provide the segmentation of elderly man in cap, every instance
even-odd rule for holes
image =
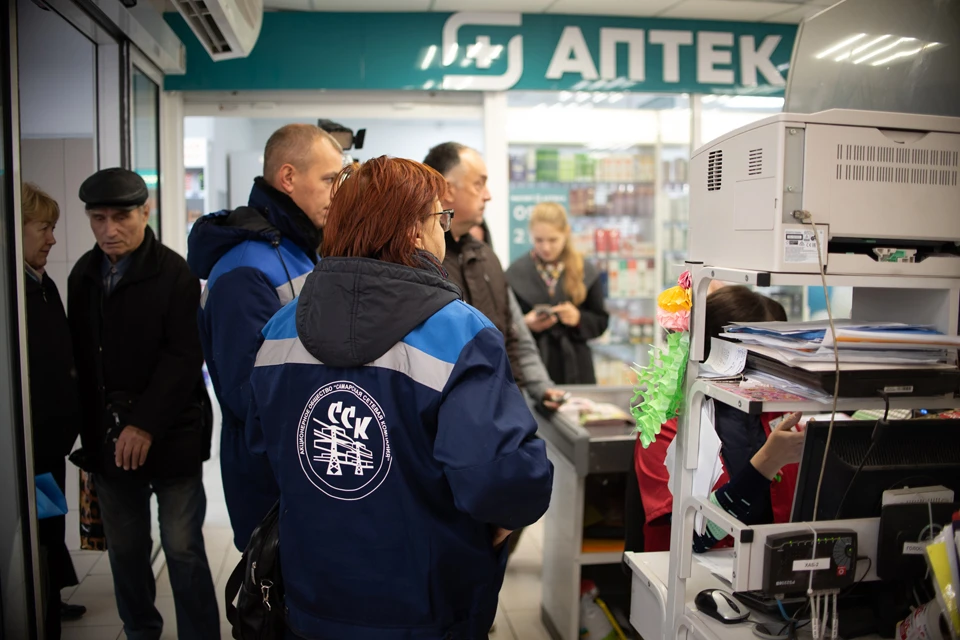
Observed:
[[[206,504],[201,469],[210,449],[210,407],[202,377],[202,352],[195,319],[201,288],[183,258],[160,243],[148,225],[147,186],[137,173],[117,168],[98,171],[81,185],[80,191],[97,245],[78,261],[69,278],[68,299],[82,407],[80,464],[95,476],[119,612],[128,640],[157,640],[162,634],[163,620],[155,606],[155,582],[151,566],[151,494],[157,495],[161,537],[175,603],[178,637],[183,640],[220,638],[219,618],[213,580],[206,557],[202,532]]]

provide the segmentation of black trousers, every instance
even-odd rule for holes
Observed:
[[[61,636],[60,611],[61,598],[60,590],[65,587],[77,585],[78,579],[68,550],[65,543],[65,516],[60,516],[38,520],[38,534],[41,578],[41,591],[43,595],[43,609],[45,636],[46,640],[59,640]],[[50,472],[61,490],[65,490],[66,470],[66,461],[62,457],[56,460],[45,459],[36,461],[37,475]]]

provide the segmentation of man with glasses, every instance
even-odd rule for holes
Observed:
[[[318,260],[318,252],[329,207],[333,184],[343,165],[341,146],[330,134],[311,124],[290,124],[273,133],[265,146],[263,176],[255,179],[248,206],[207,215],[197,222],[190,233],[188,259],[194,274],[206,282],[199,310],[200,333],[206,362],[222,412],[220,460],[225,497],[237,549],[244,550],[254,530],[279,498],[279,489],[267,458],[249,452],[243,432],[249,403],[249,381],[261,339],[260,332],[274,314],[299,295],[300,288]]]
[[[209,457],[211,416],[201,373],[202,355],[195,317],[201,288],[182,257],[160,243],[149,226],[148,190],[142,178],[130,170],[116,168],[99,171],[84,182],[79,190],[97,245],[77,262],[68,280],[68,304],[82,412],[82,454],[71,457],[93,476],[98,495],[119,614],[128,640],[157,640],[162,636],[163,620],[155,605],[156,586],[152,569],[151,495],[157,496],[161,537],[176,609],[178,638],[201,640],[220,637],[217,599],[201,533],[207,504],[202,479],[202,462]]]
[[[487,170],[483,159],[477,151],[456,142],[448,142],[432,147],[423,163],[439,171],[448,181],[449,189],[443,206],[455,213],[446,234],[447,253],[443,264],[450,277],[462,290],[465,301],[484,313],[504,335],[513,374],[518,383],[531,397],[552,409],[556,409],[564,392],[556,390],[543,365],[539,351],[523,320],[522,313],[508,285],[498,258],[489,245],[477,239],[470,231],[483,224],[485,205],[491,198],[487,183]]]
[[[487,169],[482,157],[475,150],[455,142],[448,142],[432,147],[423,163],[436,170],[447,179],[449,189],[442,203],[444,208],[455,212],[446,235],[446,254],[443,265],[452,281],[461,288],[465,302],[476,308],[488,318],[504,336],[513,374],[518,383],[522,382],[516,344],[516,332],[512,325],[509,301],[509,289],[501,264],[490,247],[476,240],[470,233],[470,229],[482,223],[485,205],[491,198],[487,185]]]

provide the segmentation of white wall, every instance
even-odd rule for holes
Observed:
[[[458,120],[384,119],[363,120],[337,119],[337,122],[355,131],[361,128],[367,129],[364,148],[348,152],[354,157],[363,160],[386,155],[422,161],[431,147],[442,142],[455,141],[477,149],[482,153],[484,144],[483,123],[479,120]],[[292,120],[260,119],[251,120],[255,149],[262,150],[270,135],[277,129]],[[316,120],[305,120],[297,121],[315,124]]]
[[[442,142],[455,141],[484,151],[483,123],[479,120],[455,120],[385,119],[361,120],[337,119],[339,123],[355,131],[360,128],[367,128],[364,149],[349,151],[353,157],[363,160],[384,155],[407,158],[422,161],[431,147]],[[185,119],[184,137],[204,137],[213,141],[208,180],[208,189],[227,189],[227,155],[234,152],[261,153],[270,135],[281,126],[294,122],[316,123],[316,119],[258,119],[219,117],[189,117]],[[230,192],[247,193],[255,175],[235,179],[245,184],[231,185]],[[214,190],[212,203],[217,207]]]
[[[93,137],[95,133],[96,85],[95,45],[54,12],[42,10],[30,0],[18,0],[18,31],[20,118],[21,138],[50,137],[54,138]]]
[[[253,135],[253,120],[244,118],[185,117],[184,122],[184,138],[204,138],[212,142],[211,151],[208,157],[206,184],[210,206],[213,210],[219,210],[228,206],[228,175],[227,156],[233,152],[250,150],[263,146],[255,141]]]

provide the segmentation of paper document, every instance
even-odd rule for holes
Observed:
[[[938,353],[933,353],[922,356],[911,356],[909,352],[884,352],[880,354],[869,352],[853,352],[840,350],[840,367],[842,371],[855,370],[886,370],[891,368],[904,369],[957,368],[951,365],[942,363]],[[814,372],[829,371],[835,369],[835,360],[832,352],[805,357],[782,350],[755,344],[748,344],[744,347],[749,351],[786,364]]]
[[[734,549],[721,549],[709,551],[701,554],[693,554],[696,561],[713,574],[728,584],[732,585],[735,562]]]
[[[694,472],[692,495],[702,497],[709,496],[722,472],[722,463],[720,455],[721,442],[715,428],[715,413],[714,402],[711,398],[703,402],[701,412],[700,437],[697,468]],[[664,462],[668,475],[668,486],[672,495],[676,495],[674,471],[675,465],[677,438],[682,437],[679,432],[668,447]],[[705,527],[702,517],[698,515],[696,522],[697,531],[702,534]]]
[[[746,363],[747,351],[743,346],[717,338],[711,338],[710,357],[700,366],[699,373],[701,377],[708,378],[731,377],[739,375],[744,369]]]

